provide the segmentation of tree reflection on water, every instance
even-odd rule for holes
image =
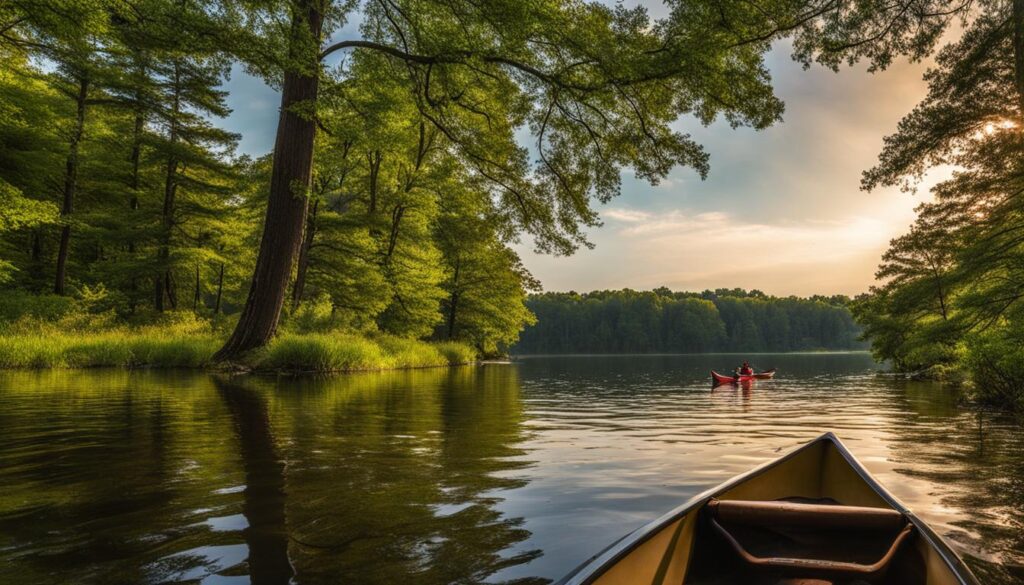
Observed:
[[[957,395],[938,391],[935,382],[895,382],[903,388],[902,423],[894,426],[895,437],[892,444],[896,462],[896,471],[902,475],[923,480],[942,489],[928,495],[929,503],[923,504],[926,520],[928,506],[960,511],[951,522],[954,529],[945,536],[959,545],[966,561],[983,583],[1024,583],[1024,523],[1020,514],[1024,507],[1024,438],[1020,431],[1020,421],[1009,415],[981,410],[968,410],[956,401]]]
[[[504,491],[525,484],[516,474],[530,463],[517,445],[526,439],[516,371],[466,368],[358,375],[318,379],[218,377],[196,374],[89,372],[6,374],[3,386],[25,390],[1,394],[0,479],[6,489],[0,500],[0,581],[28,584],[58,582],[97,583],[251,582],[256,583],[466,583],[482,581],[501,569],[537,558],[539,551],[506,552],[530,536],[519,518],[506,518],[496,508]]]

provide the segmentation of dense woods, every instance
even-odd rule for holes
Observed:
[[[911,232],[895,242],[878,275],[884,282],[856,309],[877,354],[904,370],[968,366],[976,377],[998,379],[999,395],[1022,396],[1019,362],[1020,206],[1024,79],[1024,4],[991,0],[950,5],[938,0],[766,0],[762,2],[670,2],[656,19],[640,6],[553,0],[452,1],[230,0],[18,0],[0,5],[0,276],[9,331],[36,338],[45,325],[67,334],[109,327],[192,323],[221,346],[217,360],[236,360],[267,346],[283,328],[286,334],[374,335],[464,342],[487,354],[509,346],[534,318],[524,301],[537,287],[512,247],[530,241],[539,252],[569,254],[588,243],[585,231],[601,224],[596,206],[618,195],[623,168],[654,184],[679,165],[707,175],[710,157],[678,122],[765,128],[780,120],[784,107],[774,94],[764,56],[776,40],[790,39],[796,61],[835,69],[864,59],[875,72],[900,57],[925,58],[955,24],[964,30],[959,39],[937,53],[928,96],[886,141],[879,166],[865,173],[864,187],[905,183],[941,164],[961,169],[938,187]],[[644,341],[608,321],[584,343],[592,348],[697,347],[768,349],[842,346],[842,334],[812,333],[785,300],[704,300],[673,294],[661,302],[682,319],[700,318],[702,301],[711,301],[727,331],[701,341],[664,334]],[[224,129],[227,75],[242,67],[281,92],[274,151],[252,158],[235,152],[239,137]],[[780,335],[764,324],[784,313],[789,330]],[[563,343],[523,340],[540,352]],[[753,316],[732,317],[733,302]],[[540,296],[530,306],[547,311]]]
[[[842,296],[805,298],[768,296],[756,290],[721,289],[699,293],[673,292],[665,287],[650,291],[597,291],[589,293],[549,293],[530,296],[526,305],[538,316],[537,324],[525,330],[513,351],[517,353],[693,353],[718,351],[761,352],[864,349],[864,344],[857,340],[861,329],[854,323],[848,308],[851,299]]]
[[[877,356],[891,361],[899,370],[924,375],[958,378],[968,374],[982,399],[1000,404],[1024,407],[1024,376],[1021,371],[1024,338],[1024,134],[1024,2],[985,2],[966,3],[953,9],[966,26],[961,37],[938,52],[934,66],[927,72],[928,92],[923,101],[901,121],[895,134],[886,138],[878,165],[864,174],[864,188],[900,184],[912,190],[926,171],[949,164],[955,171],[931,190],[932,199],[918,207],[918,218],[909,231],[892,242],[877,273],[881,282],[855,309]]]

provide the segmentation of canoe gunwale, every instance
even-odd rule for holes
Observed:
[[[750,470],[696,495],[678,507],[616,540],[601,552],[585,561],[560,580],[556,581],[554,585],[587,585],[599,578],[612,566],[625,557],[669,525],[708,503],[713,497],[790,460],[805,449],[824,441],[830,442],[859,476],[887,503],[905,516],[931,548],[937,552],[962,585],[981,585],[976,577],[944,540],[886,489],[871,475],[833,432],[826,432],[817,438],[792,450],[781,457],[766,462]]]

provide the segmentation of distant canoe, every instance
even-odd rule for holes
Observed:
[[[827,433],[787,454],[693,498],[670,513],[624,537],[559,582],[563,585],[678,584],[692,585],[733,584],[768,585],[812,584],[817,585],[980,585],[965,564],[937,534],[883,488],[832,433]]]
[[[775,368],[767,370],[753,375],[741,376],[724,375],[712,370],[711,373],[712,379],[715,384],[735,383],[744,382],[760,379],[769,379],[773,378],[776,372]]]

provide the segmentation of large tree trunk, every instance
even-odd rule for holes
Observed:
[[[71,236],[71,226],[66,219],[74,212],[74,198],[77,187],[78,159],[79,144],[82,138],[84,131],[87,98],[89,86],[89,79],[84,76],[79,80],[79,89],[76,99],[77,112],[76,117],[76,123],[69,142],[69,148],[66,164],[61,215],[65,222],[61,230],[60,243],[58,251],[54,289],[55,294],[61,295],[65,293],[66,270]]]
[[[293,59],[305,61],[307,69],[300,71],[291,70],[285,73],[282,89],[281,111],[275,144],[270,190],[259,254],[246,303],[232,336],[215,356],[217,360],[233,359],[250,350],[266,345],[275,333],[302,238],[307,209],[307,191],[310,184],[316,123],[308,111],[317,101],[319,73],[318,54],[301,54],[308,49],[308,36],[320,40],[323,19],[316,0],[302,0],[292,22],[290,52]]]
[[[309,255],[316,231],[316,220],[319,202],[318,198],[314,203],[307,222],[306,223],[305,233],[299,256],[295,282],[293,283],[292,300],[292,310],[294,311],[299,307],[303,294],[309,262]]]

